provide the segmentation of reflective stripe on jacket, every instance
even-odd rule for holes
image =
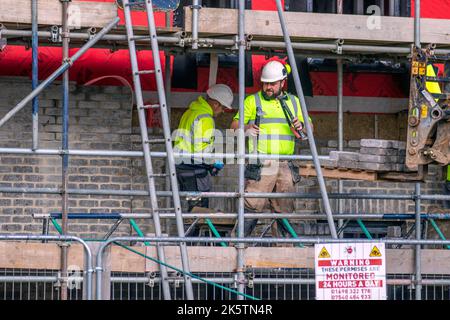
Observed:
[[[197,100],[193,101],[189,106],[187,111],[183,115],[180,121],[179,126],[175,134],[174,145],[174,149],[177,151],[192,153],[207,152],[212,152],[214,145],[214,136],[215,124],[213,116],[213,110],[201,95]]]
[[[244,123],[247,124],[255,123],[257,111],[260,107],[262,115],[260,117],[260,133],[258,137],[258,143],[257,152],[267,154],[275,154],[290,155],[294,154],[295,146],[295,137],[287,123],[285,116],[280,103],[277,99],[271,100],[267,100],[263,98],[261,91],[257,93],[249,96],[244,100]],[[304,122],[298,98],[293,95],[289,94],[286,103],[294,116],[298,117],[301,122]],[[249,139],[249,152],[253,153],[253,139]],[[239,119],[239,113],[234,117],[235,121]]]

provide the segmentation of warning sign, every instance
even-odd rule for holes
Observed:
[[[325,244],[315,245],[316,300],[386,300],[386,292],[385,249],[384,243],[334,243],[332,244]]]
[[[370,252],[370,257],[380,257],[382,256],[381,253],[377,247],[378,246],[374,246],[372,249],[371,254]]]
[[[329,253],[328,252],[325,247],[323,247],[319,254],[318,258],[320,259],[320,258],[324,259],[322,258],[329,258],[331,257]]]

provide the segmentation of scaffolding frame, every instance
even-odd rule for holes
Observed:
[[[92,38],[90,34],[71,32],[66,29],[63,33],[63,47],[65,52],[68,48],[68,39],[90,40],[72,59],[65,54],[63,64],[49,79],[37,87],[37,61],[38,39],[51,37],[51,33],[37,30],[36,0],[32,0],[32,31],[10,30],[0,27],[0,37],[32,37],[33,49],[33,67],[32,78],[34,90],[0,121],[0,126],[26,105],[29,101],[33,100],[33,140],[31,149],[17,148],[0,148],[0,154],[56,155],[62,157],[63,175],[63,188],[0,188],[0,192],[17,193],[38,193],[61,194],[64,198],[71,194],[132,195],[146,196],[150,194],[145,191],[121,190],[77,190],[68,188],[64,182],[67,178],[68,159],[70,155],[123,157],[121,156],[142,157],[144,152],[89,150],[68,150],[68,77],[67,71],[75,60],[99,40],[124,42],[128,39],[123,35],[105,35],[118,23],[117,19]],[[285,48],[286,42],[276,41],[254,41],[246,37],[243,29],[244,9],[243,1],[239,1],[239,15],[241,20],[238,38],[232,39],[200,38],[194,31],[191,39],[187,39],[185,33],[178,32],[171,35],[158,37],[157,41],[162,44],[160,49],[173,53],[177,53],[176,46],[185,51],[187,46],[192,46],[191,50],[195,52],[229,52],[231,47],[239,51],[239,69],[243,69],[243,55],[246,51],[257,52],[262,47],[276,50]],[[63,87],[63,144],[61,150],[39,149],[38,144],[37,116],[38,110],[37,95],[61,74],[64,74]],[[377,46],[353,44],[344,44],[337,39],[336,44],[318,43],[294,43],[288,46],[294,54],[294,50],[308,54],[330,57],[340,59],[357,57],[361,54],[390,55],[405,57],[411,53],[411,48],[406,46]],[[253,215],[244,213],[243,203],[244,197],[287,197],[309,199],[318,199],[321,195],[296,193],[288,194],[260,193],[243,193],[243,171],[245,159],[252,159],[255,155],[245,154],[245,142],[242,136],[239,140],[239,152],[235,154],[222,154],[200,155],[206,158],[231,158],[239,160],[239,192],[212,192],[206,193],[180,192],[180,196],[227,197],[239,199],[239,209],[237,214],[239,225],[243,226],[244,219]],[[422,241],[420,231],[422,215],[420,211],[421,200],[450,200],[449,195],[421,195],[420,183],[416,183],[414,195],[374,195],[347,193],[330,194],[330,198],[341,199],[382,199],[413,200],[415,205],[416,242],[409,240],[407,244],[415,244],[416,259],[414,284],[420,289],[421,283],[420,254],[421,245],[430,243]],[[243,229],[239,227],[237,239],[192,239],[193,242],[211,242],[228,241],[237,243],[238,255],[238,278],[239,292],[243,292],[244,288],[243,282],[245,260],[243,243],[256,242],[262,239],[243,238]],[[415,21],[414,45],[420,48],[420,0],[415,0]],[[342,90],[338,90],[339,107],[338,112],[339,124],[338,128],[339,146],[343,144],[342,105]],[[244,74],[240,71],[239,84],[240,113],[243,113],[242,106],[245,91]],[[280,159],[313,160],[318,164],[320,159],[327,159],[316,154],[312,157],[298,156],[276,157]],[[450,55],[450,48],[435,49],[435,54]],[[63,205],[62,214],[65,226],[68,214],[67,206]],[[168,157],[166,152],[150,152],[153,157]],[[173,196],[172,191],[159,191],[157,195],[167,197]],[[297,242],[292,239],[273,239],[276,243]],[[338,72],[338,87],[342,87],[342,72]],[[366,218],[365,215],[344,216],[341,218]],[[160,238],[144,238],[150,241],[162,242]],[[416,290],[416,299],[421,300],[420,290]],[[172,238],[173,241],[184,241],[188,238]],[[258,159],[269,159],[272,157],[259,155]],[[68,258],[63,249],[62,262]],[[300,242],[308,243],[308,239],[296,239]],[[433,244],[449,244],[446,242],[438,241]],[[292,218],[294,214],[286,214],[285,217]],[[62,0],[63,7],[67,5],[67,1]],[[318,241],[333,241],[325,238]],[[182,156],[174,153],[173,158]],[[175,216],[172,214],[167,214],[167,218]],[[193,24],[196,25],[198,21],[194,19]],[[194,0],[194,7],[199,2]],[[136,40],[137,44],[144,40]],[[164,241],[171,241],[168,237]],[[202,217],[201,213],[195,216]],[[329,218],[328,211],[325,216]]]

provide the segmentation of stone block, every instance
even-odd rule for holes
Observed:
[[[400,162],[400,158],[397,156],[383,156],[377,155],[363,154],[359,154],[359,161],[361,162],[380,163],[396,163]]]
[[[320,162],[321,166],[326,167],[337,167],[338,161],[335,159],[321,159]]]
[[[359,159],[359,153],[355,152],[339,151],[334,151],[330,152],[330,159],[335,159],[339,161],[358,161]]]
[[[342,168],[355,169],[359,169],[359,163],[358,161],[344,160],[338,160],[337,165],[338,167]]]
[[[386,149],[390,148],[397,149],[404,149],[406,148],[406,144],[404,141],[392,140],[369,139],[368,139],[362,139],[361,142],[361,147],[380,148]]]
[[[393,171],[395,164],[389,164],[377,163],[363,162],[359,162],[359,167],[357,167],[364,170],[375,171]]]
[[[395,156],[399,154],[399,150],[390,148],[389,149],[385,149],[366,147],[361,147],[360,150],[360,154],[376,155],[385,156]]]
[[[348,147],[353,148],[360,148],[361,144],[360,140],[350,140],[348,143]]]

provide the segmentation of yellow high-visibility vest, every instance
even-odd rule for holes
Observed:
[[[287,123],[285,116],[280,103],[277,99],[269,100],[265,100],[260,90],[258,93],[248,96],[244,102],[244,123],[247,124],[255,123],[258,108],[262,114],[260,117],[260,132],[258,138],[258,142],[257,151],[260,153],[269,154],[292,155],[295,149],[295,137]],[[305,122],[301,111],[299,99],[294,96],[289,94],[286,103],[292,114],[297,117],[301,122]],[[249,139],[249,152],[253,153],[254,145],[253,139]],[[239,120],[239,113],[233,119]]]
[[[215,124],[213,116],[213,111],[211,107],[201,95],[197,100],[193,101],[189,106],[187,111],[183,114],[178,128],[175,135],[174,149],[179,152],[197,153],[202,152],[212,152],[214,145],[214,136]]]

